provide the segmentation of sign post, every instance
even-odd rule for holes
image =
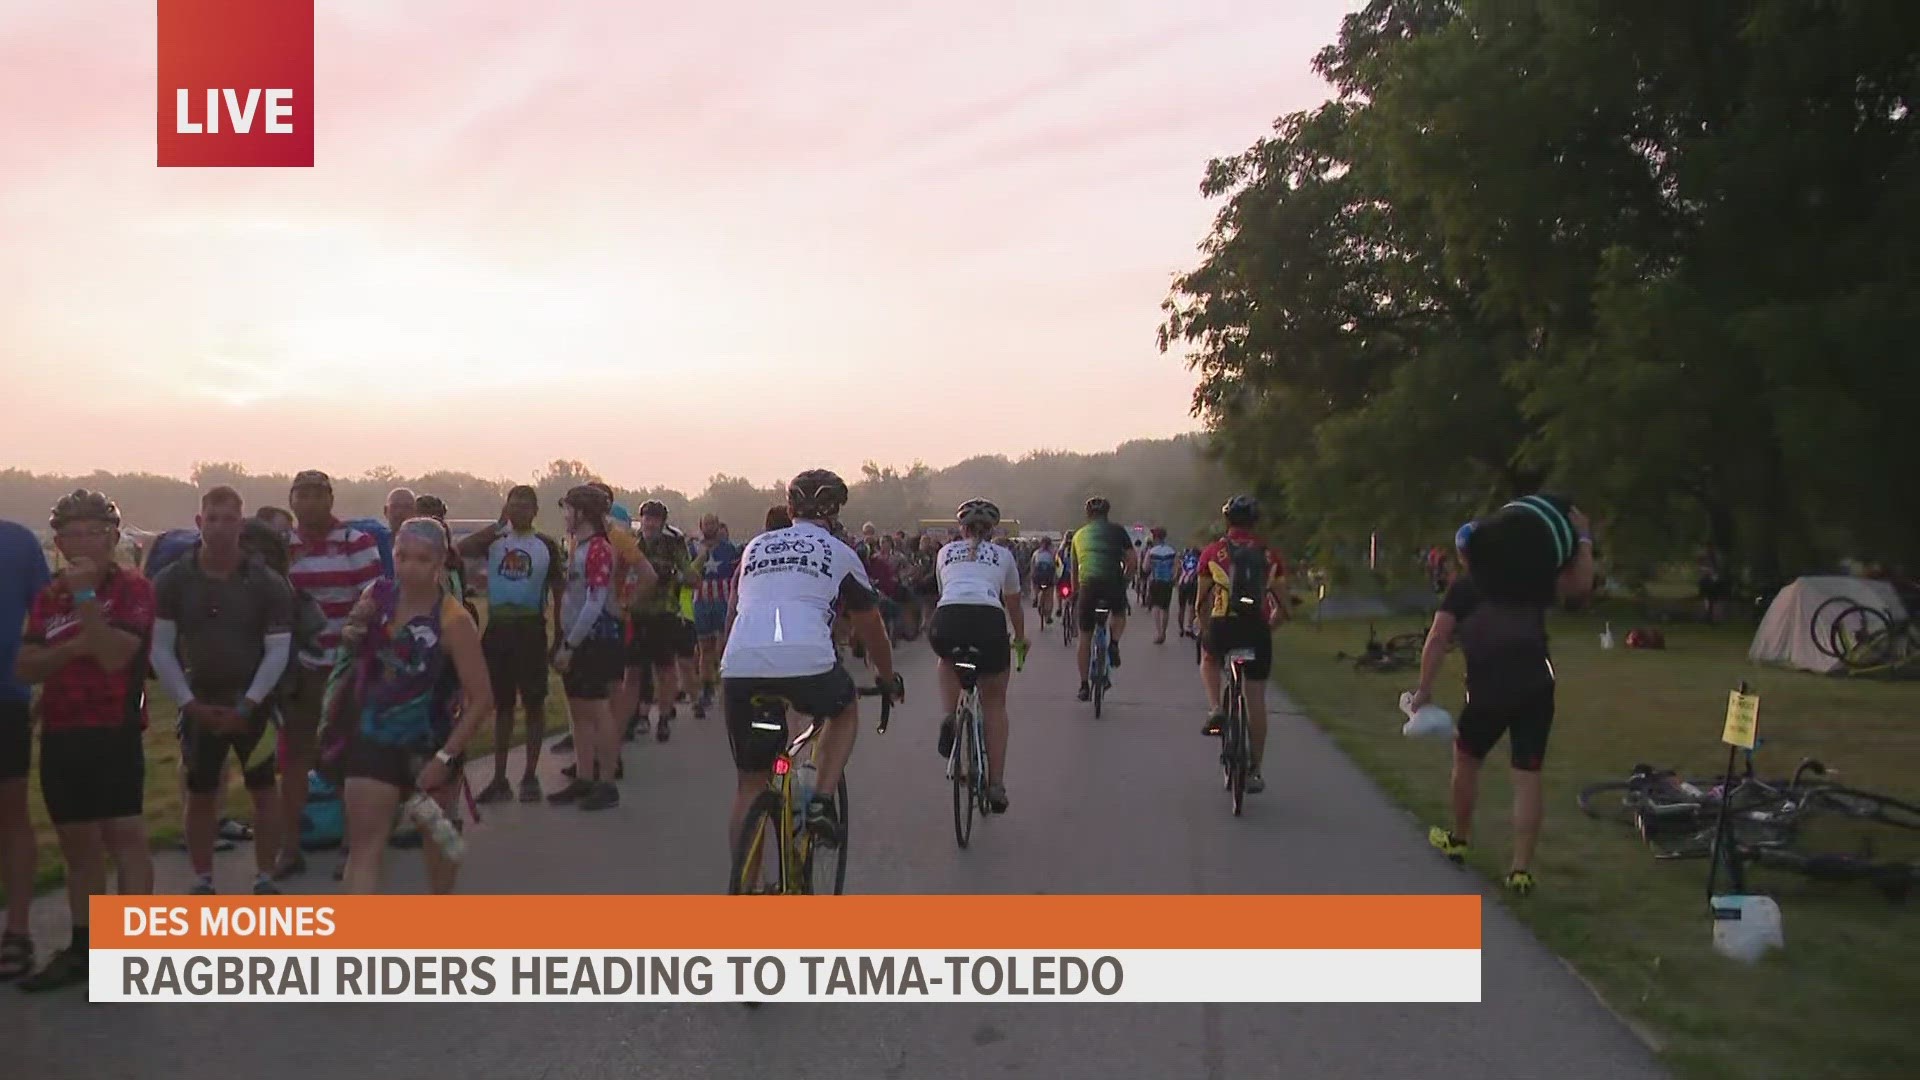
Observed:
[[[1741,749],[1752,750],[1756,743],[1759,696],[1748,692],[1748,684],[1743,680],[1737,690],[1730,692],[1721,738],[1728,746],[1728,757],[1723,781],[1707,890],[1710,901],[1714,895],[1723,859],[1735,892],[1744,892],[1743,877],[1737,853],[1730,850],[1731,809],[1736,757]]]

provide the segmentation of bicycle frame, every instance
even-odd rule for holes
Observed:
[[[1095,624],[1092,633],[1087,678],[1092,691],[1095,716],[1100,717],[1102,710],[1104,692],[1110,684],[1108,672],[1110,633],[1108,627],[1110,608],[1098,607],[1094,610]]]
[[[1224,690],[1227,720],[1222,730],[1222,748],[1221,757],[1226,788],[1230,796],[1233,814],[1238,817],[1242,812],[1246,778],[1252,766],[1250,721],[1248,715],[1244,666],[1254,659],[1254,651],[1246,649],[1230,650],[1225,659],[1227,680]]]
[[[969,844],[973,817],[976,812],[985,816],[988,763],[985,742],[984,713],[977,682],[978,672],[976,663],[957,659],[951,664],[962,686],[955,717],[956,726],[954,743],[948,759],[946,775],[953,787],[955,836],[959,846],[964,849]]]

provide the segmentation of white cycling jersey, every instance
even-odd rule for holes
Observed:
[[[940,591],[938,606],[967,605],[984,605],[1005,608],[1005,599],[1019,597],[1020,583],[1015,558],[1011,551],[984,538],[970,551],[973,541],[959,540],[946,544],[938,554],[937,567]]]
[[[877,599],[863,564],[852,549],[812,521],[800,521],[788,528],[760,534],[746,544],[738,572],[735,620],[720,663],[722,678],[786,678],[816,675],[832,670],[838,659],[830,628],[839,611],[871,609]]]

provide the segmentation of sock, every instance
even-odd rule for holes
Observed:
[[[256,887],[262,885],[271,883],[272,877],[270,873],[262,871],[256,873],[255,881],[254,883]]]
[[[201,885],[211,888],[213,885],[213,880],[214,874],[210,871],[197,873],[197,882]]]
[[[70,949],[79,952],[87,952],[90,948],[90,934],[88,925],[77,924],[72,927]]]

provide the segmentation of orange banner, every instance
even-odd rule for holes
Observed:
[[[621,896],[502,896],[456,895],[239,898],[93,896],[91,942],[93,949],[286,949],[693,950],[718,948],[856,950],[973,949],[1479,949],[1481,944],[1481,899],[1470,895],[1375,896],[1159,895],[871,895],[832,897]]]

